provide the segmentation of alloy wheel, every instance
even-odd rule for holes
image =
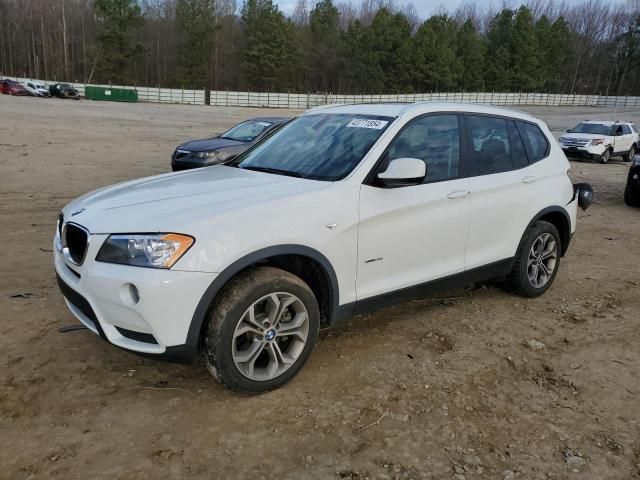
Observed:
[[[281,375],[293,366],[304,350],[309,333],[309,315],[303,302],[295,295],[285,292],[275,292],[262,297],[250,305],[243,314],[234,331],[232,342],[232,358],[237,369],[246,377],[255,381],[264,381],[271,380]]]
[[[527,261],[527,273],[530,284],[535,288],[543,288],[551,279],[555,270],[558,257],[558,250],[557,243],[553,235],[546,233],[542,233],[533,243]]]

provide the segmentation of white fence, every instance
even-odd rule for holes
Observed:
[[[408,94],[350,95],[310,93],[306,94],[286,93],[216,91],[209,91],[209,93],[209,105],[214,106],[259,107],[304,109],[326,104],[343,103],[417,102],[429,101],[460,102],[501,105],[579,106],[623,108],[640,108],[640,96],[615,96],[527,93],[463,92]],[[102,87],[113,87],[137,90],[139,100],[143,102],[206,105],[207,92],[203,90],[158,88],[109,85],[94,85]],[[0,76],[0,78],[10,78],[19,82],[32,81],[39,83],[51,84],[55,82],[31,79]],[[85,84],[71,83],[79,92],[84,96]]]

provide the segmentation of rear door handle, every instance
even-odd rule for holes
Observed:
[[[465,198],[471,193],[467,190],[455,190],[447,195],[447,198],[452,199]]]
[[[533,183],[537,181],[537,177],[535,176],[527,176],[522,179],[523,184],[524,183]]]

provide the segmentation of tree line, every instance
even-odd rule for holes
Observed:
[[[481,9],[471,3],[464,3],[454,11],[441,10],[421,20],[412,4],[399,5],[393,0],[362,0],[360,4],[327,0],[299,0],[293,12],[286,16],[272,0],[123,0],[0,0],[0,75],[94,83],[282,92],[389,93],[468,91],[587,93],[618,95],[640,95],[640,0],[613,3],[606,0],[588,0],[573,6],[552,0],[531,0],[515,8]]]

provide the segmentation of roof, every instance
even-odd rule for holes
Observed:
[[[612,126],[616,124],[628,124],[632,125],[634,123],[632,122],[624,121],[602,120],[586,120],[581,123],[596,124],[600,124],[608,126]]]
[[[254,118],[248,119],[248,121],[260,121],[274,123],[283,123],[288,121],[292,119],[289,117],[256,117]]]
[[[463,112],[480,113],[498,115],[537,121],[535,117],[526,112],[514,109],[489,105],[469,103],[439,102],[419,102],[415,103],[380,103],[328,105],[314,108],[304,113],[305,115],[326,113],[370,115],[397,117],[407,114],[411,115],[434,112]]]

